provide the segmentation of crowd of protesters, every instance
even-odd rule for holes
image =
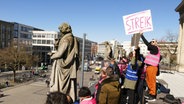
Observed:
[[[95,86],[96,91],[93,93],[90,92],[89,88],[84,86],[79,89],[79,93],[78,94],[79,97],[79,101],[71,101],[71,98],[64,94],[54,93],[52,93],[48,94],[47,103],[45,104],[100,104],[138,104],[138,103],[142,104],[142,99],[145,98],[147,102],[155,101],[156,99],[157,94],[156,89],[156,77],[160,60],[160,51],[158,46],[157,45],[157,41],[155,40],[148,42],[143,35],[143,33],[139,33],[140,36],[143,41],[147,46],[149,51],[148,55],[145,57],[141,54],[140,53],[140,47],[136,47],[131,51],[127,57],[120,57],[118,61],[115,58],[111,57],[110,59],[106,60],[103,61],[103,66],[101,69],[100,76],[99,80]],[[60,103],[50,103],[54,101],[55,100],[56,100]],[[145,90],[146,94],[144,95],[143,93]],[[55,96],[58,95],[58,97]],[[146,89],[147,86],[147,91]],[[64,103],[61,102],[63,101]]]

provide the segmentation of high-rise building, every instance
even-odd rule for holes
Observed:
[[[84,53],[85,59],[92,59],[90,58],[94,57],[92,53],[92,50],[91,50],[94,44],[97,44],[97,42],[91,41],[87,39],[85,39],[85,44]],[[80,52],[80,56],[82,56],[83,40],[83,38],[77,37],[76,38],[78,39],[80,46],[79,45]]]
[[[10,46],[12,41],[13,41],[13,24],[12,23],[0,20],[0,48],[4,48]]]
[[[12,22],[14,26],[14,37],[13,35],[14,41],[14,46],[18,46],[17,47],[19,51],[20,47],[25,46],[23,47],[27,49],[25,50],[29,53],[32,53],[32,31],[36,30],[39,31],[43,31],[42,29],[36,28],[35,27],[22,24],[14,22]]]

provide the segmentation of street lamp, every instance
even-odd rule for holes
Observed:
[[[83,41],[82,54],[82,61],[81,74],[81,86],[80,84],[81,88],[83,86],[84,72],[84,52],[85,46],[86,34],[84,32],[83,37]]]

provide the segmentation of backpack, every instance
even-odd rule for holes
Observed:
[[[158,90],[161,92],[166,93],[170,93],[170,89],[165,87],[165,86],[160,83],[156,83],[157,89]]]
[[[181,100],[180,99],[176,99],[173,95],[169,94],[167,94],[163,99],[163,101],[168,103],[171,104],[181,104]]]

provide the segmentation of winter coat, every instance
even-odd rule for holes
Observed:
[[[118,80],[111,77],[110,78],[104,79],[101,84],[100,84],[98,88],[96,98],[97,96],[96,101],[97,99],[97,104],[119,104],[120,94],[120,84]]]

